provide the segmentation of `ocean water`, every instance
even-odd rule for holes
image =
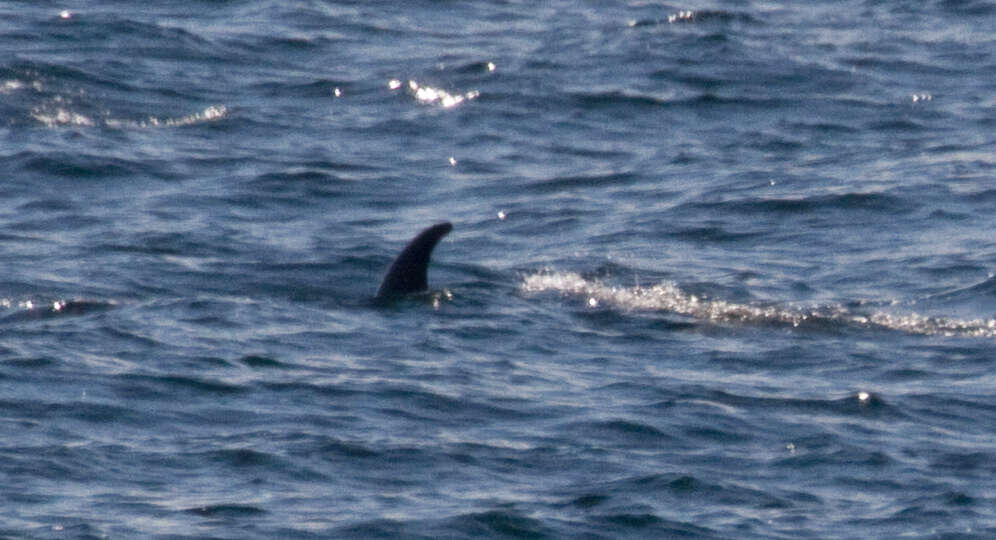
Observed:
[[[151,5],[69,1],[0,3],[0,538],[991,538],[996,530],[996,4],[971,0],[787,3],[740,0],[705,2],[462,2],[184,1]],[[429,292],[383,306],[371,301],[386,267],[413,234],[444,219],[455,225],[433,254]]]

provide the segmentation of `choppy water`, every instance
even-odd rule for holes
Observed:
[[[858,2],[789,5],[735,1],[685,5],[650,2],[184,2],[149,7],[107,2],[0,3],[0,534],[11,538],[648,537],[741,538],[989,537],[996,534],[996,226],[996,8],[990,1]],[[441,219],[455,223],[429,269],[433,293],[384,307],[370,302],[386,266],[413,233]]]

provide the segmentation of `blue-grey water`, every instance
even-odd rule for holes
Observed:
[[[732,0],[683,4],[638,1],[468,2],[181,1],[146,4],[69,1],[0,4],[0,538],[391,538],[988,538],[996,529],[996,4],[977,0],[784,3]],[[434,253],[429,292],[384,306],[370,301],[391,258],[422,228],[445,219],[455,226]]]

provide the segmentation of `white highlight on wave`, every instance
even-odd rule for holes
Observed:
[[[142,128],[153,127],[179,127],[192,125],[214,121],[221,119],[227,116],[229,112],[228,108],[223,105],[210,106],[199,112],[177,118],[169,118],[161,119],[151,116],[142,121],[133,121],[107,120],[106,123],[109,127],[138,127]]]
[[[0,298],[0,308],[5,309],[32,310],[39,308],[48,308],[53,312],[60,312],[68,305],[66,300],[55,300],[50,303],[36,303],[32,300],[15,300],[7,298]]]
[[[159,118],[151,116],[143,120],[123,120],[111,118],[94,118],[73,110],[73,98],[57,95],[44,103],[32,108],[30,114],[32,118],[48,127],[67,126],[95,126],[99,124],[109,127],[118,128],[180,127],[218,120],[227,117],[230,109],[223,105],[212,105],[199,112],[176,118]],[[26,90],[42,91],[43,85],[40,80],[27,82],[17,79],[0,80],[0,95],[10,94]]]
[[[36,91],[40,91],[42,87],[41,81],[37,81],[26,82],[16,79],[9,79],[0,84],[0,94],[10,94],[17,91],[30,88]]]
[[[103,125],[113,128],[126,129],[162,127],[180,127],[215,121],[226,117],[229,111],[224,105],[210,106],[199,112],[176,118],[157,118],[151,116],[144,120],[139,121],[108,118],[101,121]],[[98,124],[94,119],[61,106],[51,109],[44,107],[37,107],[31,111],[31,117],[48,127],[67,126],[94,126]]]
[[[476,90],[470,91],[463,94],[452,94],[442,89],[421,85],[417,82],[413,80],[407,81],[408,92],[415,97],[418,102],[424,104],[437,104],[445,108],[451,108],[467,100],[471,100],[477,98],[481,93]],[[388,82],[388,87],[392,90],[400,89],[403,85],[401,80],[393,79]]]
[[[521,287],[523,291],[531,293],[554,292],[583,298],[586,305],[591,308],[603,306],[632,311],[665,311],[708,321],[790,325],[796,327],[810,323],[825,323],[884,328],[916,334],[991,338],[996,337],[996,319],[977,319],[965,320],[953,318],[926,316],[917,313],[897,314],[878,312],[867,314],[854,313],[842,306],[825,306],[810,310],[772,306],[741,304],[719,300],[704,299],[683,291],[673,283],[665,282],[648,287],[638,286],[628,287],[612,286],[596,280],[589,280],[576,273],[545,271],[524,277]]]
[[[696,18],[696,13],[691,10],[683,10],[668,15],[666,19],[667,23],[671,24],[683,22],[693,22]],[[630,20],[626,22],[629,27],[634,27],[641,24],[640,21],[634,20]],[[659,23],[664,21],[654,21],[654,23]]]
[[[32,111],[31,115],[34,119],[48,127],[63,126],[91,126],[95,125],[94,121],[90,118],[84,115],[59,107],[52,110],[45,110],[37,108]]]

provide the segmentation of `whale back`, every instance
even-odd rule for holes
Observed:
[[[395,298],[406,294],[428,290],[427,269],[433,249],[442,238],[454,228],[450,222],[441,222],[425,229],[412,239],[391,264],[377,292],[376,299],[381,300]]]

